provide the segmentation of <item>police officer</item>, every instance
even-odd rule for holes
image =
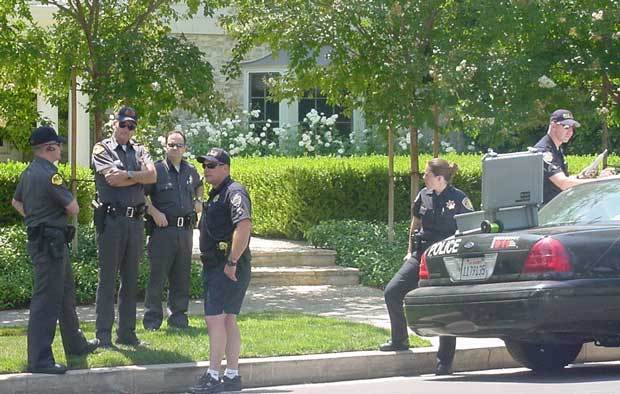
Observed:
[[[562,191],[578,184],[592,182],[592,179],[579,179],[574,176],[569,176],[568,168],[563,151],[562,145],[568,142],[573,135],[575,128],[580,127],[580,123],[574,119],[572,113],[565,109],[558,109],[551,114],[547,134],[536,143],[535,148],[538,152],[543,152],[544,175],[543,192],[543,205],[547,203]]]
[[[68,252],[68,244],[74,237],[74,228],[68,225],[68,216],[77,216],[79,209],[77,201],[66,187],[54,163],[61,159],[61,146],[66,140],[58,135],[52,127],[44,126],[35,129],[30,138],[30,143],[33,148],[35,157],[33,161],[21,175],[12,202],[13,207],[24,217],[27,226],[28,240],[27,248],[34,268],[34,284],[30,307],[27,344],[28,348],[28,371],[35,373],[64,374],[67,367],[55,363],[51,347],[55,336],[56,324],[59,320],[63,345],[66,353],[76,355],[85,355],[95,350],[99,343],[97,339],[87,341],[80,329],[75,309],[75,291],[73,274]]]
[[[154,183],[156,179],[156,171],[150,156],[145,147],[131,139],[136,128],[138,117],[134,109],[122,106],[115,119],[113,136],[95,144],[92,154],[92,166],[94,170],[97,198],[95,202],[95,224],[97,235],[99,266],[99,278],[96,299],[96,335],[103,347],[112,347],[111,334],[114,318],[114,301],[116,272],[120,272],[120,288],[118,294],[119,318],[116,343],[135,346],[141,344],[135,333],[138,266],[144,247],[144,223],[142,218],[145,208],[144,184]]]
[[[435,158],[428,162],[424,174],[424,180],[426,187],[421,190],[414,201],[413,210],[413,215],[410,227],[410,237],[407,254],[401,267],[385,288],[384,295],[391,323],[391,340],[379,347],[380,351],[388,351],[405,350],[409,348],[407,324],[403,309],[403,302],[406,294],[417,287],[419,278],[419,260],[424,250],[432,244],[453,235],[457,229],[454,215],[473,211],[473,206],[465,193],[450,184],[459,167],[443,159]],[[441,375],[450,374],[455,351],[456,337],[440,337],[440,343],[437,359],[436,374]]]
[[[251,204],[249,196],[245,188],[230,178],[230,157],[224,149],[212,148],[206,156],[202,156],[197,159],[204,167],[204,179],[212,186],[200,224],[200,248],[203,265],[203,282],[205,293],[205,318],[209,334],[210,354],[209,368],[192,389],[192,393],[210,393],[241,390],[241,378],[238,373],[238,361],[240,352],[241,340],[236,318],[239,313],[250,280],[251,270],[249,243],[251,231]],[[224,376],[220,379],[219,371],[223,355],[226,354],[227,366]]]
[[[148,330],[158,330],[163,320],[162,295],[166,276],[169,282],[168,302],[169,316],[167,322],[169,327],[188,328],[188,318],[186,314],[188,309],[193,237],[193,228],[196,223],[197,215],[202,209],[202,200],[203,190],[202,181],[195,167],[182,158],[187,149],[185,135],[179,131],[171,131],[166,137],[166,159],[155,163],[157,174],[157,183],[144,187],[151,201],[147,210],[147,232],[150,236],[147,244],[150,272],[146,293],[143,326]]]

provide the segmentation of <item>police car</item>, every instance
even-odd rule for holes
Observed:
[[[467,337],[498,337],[503,339],[509,352],[517,362],[528,368],[539,371],[559,369],[574,361],[585,342],[593,342],[599,346],[620,347],[620,180],[610,179],[576,186],[560,194],[539,211],[539,227],[505,233],[482,233],[453,237],[433,245],[425,251],[420,263],[420,287],[406,295],[405,310],[409,326],[418,334],[423,336],[448,335]]]

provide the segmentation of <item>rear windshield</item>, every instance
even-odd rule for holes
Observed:
[[[557,196],[539,211],[539,224],[543,226],[549,225],[568,224],[585,224],[603,222],[616,222],[620,221],[620,180],[606,180],[577,186],[567,190]]]

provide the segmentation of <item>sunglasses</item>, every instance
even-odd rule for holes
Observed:
[[[203,168],[214,169],[219,166],[225,165],[223,164],[211,162],[207,162],[209,163],[203,163]]]
[[[172,148],[184,148],[185,146],[185,144],[183,143],[167,143],[167,147]]]
[[[119,127],[122,128],[126,128],[131,131],[135,130],[136,128],[136,124],[129,122],[121,121],[123,122],[119,122]]]

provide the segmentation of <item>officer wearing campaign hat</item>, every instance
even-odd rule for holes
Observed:
[[[568,168],[564,154],[563,145],[569,141],[572,137],[576,128],[579,128],[581,125],[574,117],[570,110],[563,109],[558,109],[553,112],[550,117],[548,129],[546,135],[538,141],[534,147],[537,151],[543,153],[544,176],[543,191],[543,204],[547,203],[562,191],[578,184],[591,182],[593,179],[579,179],[573,176],[569,176]]]
[[[238,372],[238,363],[241,340],[237,324],[237,317],[250,281],[251,269],[251,259],[249,247],[251,228],[251,201],[245,188],[230,177],[230,155],[222,148],[213,148],[205,155],[197,158],[204,168],[204,180],[212,186],[201,217],[200,226],[200,248],[203,267],[203,283],[205,299],[204,307],[211,350],[209,368],[191,391],[197,393],[231,391],[241,391],[241,378]],[[225,349],[227,366],[224,376],[220,377],[220,368]]]
[[[144,225],[143,216],[145,209],[144,185],[156,182],[157,174],[152,160],[146,148],[132,139],[133,134],[137,126],[138,116],[132,107],[123,107],[117,112],[113,135],[95,144],[92,153],[92,167],[95,173],[95,182],[97,197],[95,202],[94,219],[97,235],[99,267],[99,276],[96,299],[96,334],[103,347],[112,347],[111,333],[114,322],[114,297],[117,271],[120,273],[120,287],[118,293],[118,304],[119,316],[116,343],[137,346],[140,342],[135,333],[138,267],[144,248]]]
[[[54,339],[57,321],[59,322],[63,345],[67,354],[84,355],[96,350],[99,340],[87,341],[80,329],[75,309],[75,291],[73,274],[68,252],[68,243],[74,238],[74,228],[68,225],[68,217],[78,215],[79,208],[76,199],[67,188],[54,163],[61,159],[61,148],[66,139],[60,137],[51,126],[40,126],[31,133],[30,141],[35,157],[32,162],[21,175],[11,204],[24,218],[27,228],[28,240],[27,249],[32,261],[34,273],[34,283],[31,301],[28,328],[28,371],[35,373],[63,374],[67,367],[56,363],[51,347]]]

